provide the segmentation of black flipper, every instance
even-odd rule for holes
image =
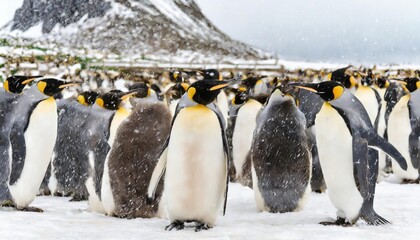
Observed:
[[[381,137],[375,132],[370,133],[372,134],[368,134],[368,142],[369,146],[373,146],[378,148],[385,152],[385,153],[396,161],[403,170],[407,170],[407,164],[406,160],[396,148],[391,144],[387,141]]]
[[[26,144],[24,134],[20,132],[19,131],[18,129],[14,127],[11,132],[10,139],[12,150],[12,160],[11,158],[12,163],[10,171],[10,175],[9,184],[11,185],[15,184],[20,177],[22,171],[24,166],[26,155]]]
[[[376,99],[377,99],[378,105],[378,109],[375,121],[374,122],[374,128],[376,132],[378,131],[378,127],[380,116],[380,112],[382,108],[382,103],[381,105],[382,100],[377,90],[373,88],[370,88],[374,91]]]
[[[378,171],[378,159],[377,157],[378,153],[376,150],[368,148],[368,145],[366,140],[357,136],[353,136],[353,156],[354,172],[356,183],[361,194],[363,198],[363,202],[362,207],[360,211],[360,217],[366,221],[370,225],[377,225],[390,224],[387,220],[378,215],[375,211],[373,207],[374,198],[375,194],[375,189]]]
[[[412,164],[414,168],[419,169],[419,173],[420,173],[420,168],[419,168],[420,162],[419,164],[420,160],[419,144],[420,144],[418,132],[417,132],[413,130],[411,134],[409,136],[409,150],[411,161]]]
[[[225,215],[227,203],[227,198],[229,181],[229,163],[228,159],[230,158],[230,152],[228,143],[225,130],[225,123],[223,115],[217,105],[213,103],[207,105],[207,107],[214,111],[218,118],[221,130],[221,132],[225,154],[226,172],[226,186],[224,202],[223,211],[223,215]]]

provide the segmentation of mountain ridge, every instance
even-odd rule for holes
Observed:
[[[21,8],[16,10],[13,20],[3,28],[3,32],[14,32],[19,31],[28,32],[37,27],[42,39],[62,44],[67,47],[88,48],[120,54],[127,55],[148,54],[155,53],[175,55],[181,51],[189,51],[193,54],[198,52],[204,55],[231,56],[247,59],[260,59],[266,57],[262,52],[241,42],[234,40],[222,32],[208,20],[194,0],[67,0],[57,1],[33,0],[24,0]]]

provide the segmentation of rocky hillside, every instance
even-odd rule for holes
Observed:
[[[22,7],[16,11],[13,20],[3,28],[3,32],[28,32],[41,38],[73,48],[86,48],[126,55],[149,54],[168,54],[176,55],[181,52],[193,51],[204,55],[233,56],[237,58],[257,59],[262,57],[261,53],[252,47],[232,39],[214,26],[203,14],[194,0],[63,0],[57,1],[35,0],[24,0]]]

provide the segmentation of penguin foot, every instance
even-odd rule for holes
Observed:
[[[60,192],[56,192],[52,194],[54,195],[53,196],[59,197],[63,197],[63,194]]]
[[[165,227],[165,230],[170,231],[174,229],[178,231],[179,230],[185,229],[184,228],[184,222],[176,220],[176,221],[173,222],[169,225]]]
[[[40,208],[27,206],[28,207],[18,208],[17,209],[17,210],[27,212],[36,212],[41,213],[45,212],[41,209]]]
[[[51,196],[51,193],[49,189],[43,189],[42,191],[41,189],[38,195],[39,196]]]
[[[211,227],[204,223],[198,222],[197,221],[197,225],[195,227],[195,232],[198,232],[203,230],[207,230],[211,228]]]
[[[86,196],[80,195],[75,195],[68,201],[71,202],[78,202],[88,200]]]
[[[344,218],[342,218],[338,217],[336,221],[332,222],[324,221],[326,222],[320,222],[319,224],[326,226],[337,226],[348,227],[352,226],[352,224],[348,222],[346,222]]]
[[[415,180],[405,179],[400,183],[403,184],[419,184],[420,183],[420,179]]]
[[[1,203],[1,207],[15,207],[15,205],[12,200],[8,199],[9,200],[5,200]]]

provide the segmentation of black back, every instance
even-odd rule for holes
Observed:
[[[10,141],[9,137],[13,122],[13,118],[16,110],[17,100],[19,96],[8,92],[6,92],[2,89],[0,89],[0,203],[6,200],[11,200],[11,196],[8,187],[8,182],[10,171],[10,164],[9,164],[11,160],[9,154]]]
[[[23,169],[24,163],[26,156],[26,145],[25,141],[24,134],[28,126],[30,117],[33,111],[36,107],[39,102],[47,98],[44,94],[40,93],[36,85],[33,85],[29,90],[24,92],[19,98],[19,101],[17,102],[15,115],[13,125],[10,136],[10,141],[12,148],[12,165],[11,172],[9,180],[9,184],[12,185],[18,180]]]

